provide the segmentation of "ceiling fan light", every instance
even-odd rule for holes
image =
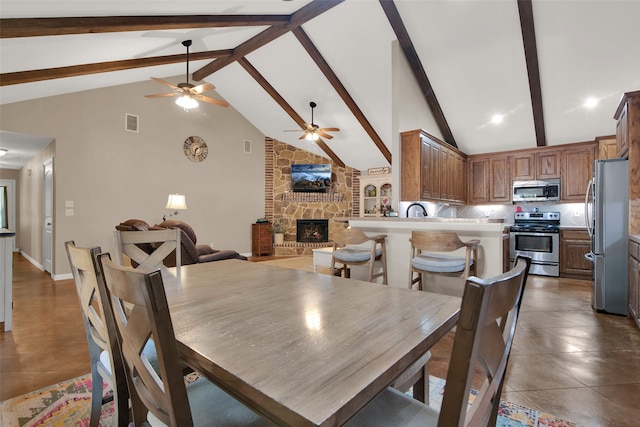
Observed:
[[[305,138],[310,141],[316,141],[319,139],[319,135],[315,132],[308,132]]]
[[[193,98],[187,95],[183,95],[176,100],[175,103],[186,110],[195,108],[199,105],[197,101]]]

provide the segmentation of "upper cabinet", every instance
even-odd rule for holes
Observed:
[[[618,158],[618,151],[617,146],[616,135],[611,135],[609,136],[597,137],[596,142],[598,145],[598,160],[605,160],[607,159]]]
[[[468,170],[469,181],[468,183],[469,192],[468,204],[502,203],[510,202],[511,198],[511,186],[509,160],[508,156],[504,155],[493,155],[487,156],[482,155],[478,156],[471,156],[468,160]]]
[[[510,156],[511,180],[541,180],[555,178],[560,178],[560,153],[554,150],[543,150],[535,152],[531,151],[519,152]]]
[[[597,145],[594,141],[589,143],[572,144],[568,147],[561,150],[562,160],[561,195],[561,201],[570,202],[577,202],[584,201],[588,184],[593,175],[593,169],[597,151]]]
[[[512,197],[512,181],[517,180],[530,180],[561,179],[561,201],[571,202],[584,201],[587,185],[592,176],[593,164],[597,154],[597,144],[593,142],[587,142],[503,153],[495,153],[469,156],[467,160],[468,166],[468,204],[509,203]]]
[[[640,234],[640,119],[640,91],[626,92],[622,97],[614,117],[617,121],[617,135],[616,133],[618,152],[619,156],[629,160],[629,233],[635,235]]]
[[[401,201],[420,201],[443,202],[458,204],[464,204],[466,197],[466,156],[461,152],[434,137],[423,130],[416,130],[401,133]]]

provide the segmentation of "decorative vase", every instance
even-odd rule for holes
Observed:
[[[284,241],[284,233],[274,233],[274,244],[277,245],[282,245]]]

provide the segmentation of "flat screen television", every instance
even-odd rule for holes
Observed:
[[[331,188],[331,164],[291,164],[291,187],[293,192],[329,192]]]

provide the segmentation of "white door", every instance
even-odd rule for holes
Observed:
[[[53,243],[53,196],[54,188],[53,181],[54,177],[53,164],[53,159],[49,159],[44,162],[43,171],[44,180],[43,189],[43,266],[45,271],[52,273]]]

